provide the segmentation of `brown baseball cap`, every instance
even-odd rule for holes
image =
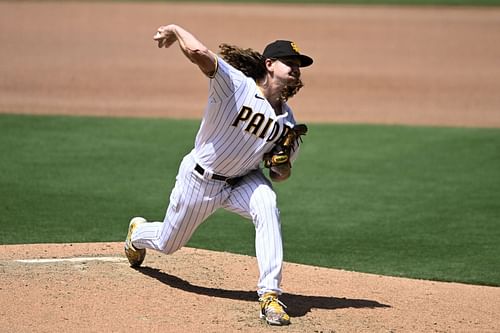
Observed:
[[[313,62],[312,58],[299,52],[299,49],[296,43],[292,41],[282,40],[276,40],[266,46],[262,54],[264,58],[275,58],[277,59],[282,58],[295,57],[300,60],[300,67],[305,67],[310,66]]]

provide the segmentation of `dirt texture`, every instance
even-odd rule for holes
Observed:
[[[66,332],[70,331],[101,332],[263,332],[274,331],[297,332],[496,332],[499,326],[500,288],[445,283],[389,277],[285,263],[283,288],[288,292],[282,297],[292,317],[292,326],[280,328],[269,327],[258,319],[258,309],[255,285],[258,275],[255,257],[184,248],[170,256],[149,252],[141,269],[131,269],[122,254],[123,243],[98,243],[93,244],[49,244],[0,246],[0,270],[2,277],[0,292],[0,313],[2,332]],[[83,258],[77,261],[37,262],[20,262],[16,260],[39,258]],[[99,258],[107,261],[91,260]]]
[[[191,31],[215,52],[220,42],[226,42],[261,50],[265,44],[276,39],[293,39],[306,54],[314,57],[315,65],[302,71],[306,87],[290,102],[299,121],[490,127],[500,127],[500,8],[442,8],[270,5],[244,5],[157,3],[79,2],[24,2],[0,2],[0,112],[8,113],[187,118],[200,119],[206,100],[207,80],[178,50],[158,50],[151,39],[158,25],[176,22]],[[121,243],[53,244],[0,246],[0,332],[201,332],[500,332],[500,288],[395,278],[285,263],[283,285],[285,302],[292,317],[292,325],[280,328],[269,327],[259,321],[255,290],[258,273],[256,259],[251,257],[186,248],[170,256],[149,252],[143,269],[131,269],[123,256]],[[49,261],[18,261],[23,259],[57,259]]]
[[[261,50],[267,43],[276,39],[293,39],[302,51],[315,59],[314,65],[303,70],[305,87],[290,103],[301,121],[361,122],[376,123],[500,127],[500,8],[423,8],[273,5],[166,4],[45,2],[0,2],[0,112],[46,113],[200,118],[207,99],[207,79],[177,50],[158,49],[152,38],[158,26],[169,23],[178,23],[191,31],[211,49],[216,52],[220,43],[225,42]]]

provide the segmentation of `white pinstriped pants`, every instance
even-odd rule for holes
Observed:
[[[175,252],[187,243],[197,227],[219,208],[223,208],[247,218],[252,219],[256,230],[255,239],[255,246],[260,274],[258,285],[258,293],[260,297],[264,292],[273,291],[281,294],[280,284],[282,274],[283,248],[279,213],[276,202],[276,195],[269,180],[265,177],[261,170],[256,170],[243,177],[241,181],[233,187],[221,181],[205,179],[194,169],[196,163],[192,154],[188,154],[183,160],[180,166],[175,185],[170,197],[170,202],[163,222],[152,222],[139,225],[132,236],[133,247],[153,249],[168,254]]]

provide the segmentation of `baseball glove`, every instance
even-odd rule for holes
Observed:
[[[307,133],[308,129],[305,124],[298,124],[286,132],[277,142],[271,151],[265,154],[263,159],[265,167],[270,169],[270,175],[272,179],[277,181],[285,179],[289,177],[291,165],[290,158],[291,152],[295,149],[295,145],[299,144],[303,141],[301,137]]]

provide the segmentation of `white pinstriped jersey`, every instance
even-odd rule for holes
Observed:
[[[271,105],[267,101],[253,79],[245,76],[242,72],[234,68],[218,56],[217,70],[214,76],[210,81],[209,97],[204,116],[195,140],[194,154],[196,161],[204,168],[214,173],[230,177],[243,175],[259,167],[265,153],[271,150],[274,144],[284,132],[286,127],[293,127],[295,123],[292,111],[286,103],[283,104],[283,113],[277,116]]]
[[[258,297],[270,292],[281,294],[280,284],[282,275],[283,251],[280,216],[276,196],[271,182],[259,167],[265,153],[271,150],[288,127],[293,127],[295,123],[292,112],[288,105],[283,105],[283,113],[278,117],[255,83],[256,82],[218,57],[218,66],[214,77],[210,80],[209,99],[195,142],[195,148],[183,158],[163,222],[151,222],[138,225],[131,237],[133,247],[153,249],[169,254],[176,251],[187,243],[199,225],[218,209],[222,208],[252,220],[255,226],[255,251],[259,268]],[[206,171],[229,177],[242,176],[237,183],[231,185],[226,182],[206,177],[197,171],[196,164],[200,164]],[[296,150],[292,153],[291,160],[295,159],[298,148],[296,143]]]

